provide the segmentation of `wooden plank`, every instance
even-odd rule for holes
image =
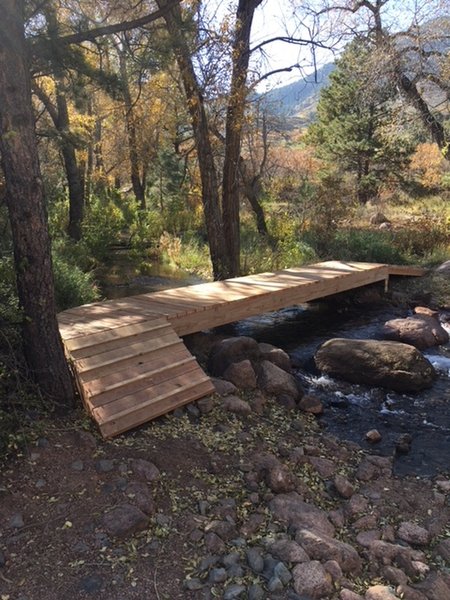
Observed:
[[[209,379],[204,379],[201,381],[195,381],[173,390],[166,394],[162,394],[143,403],[130,405],[128,409],[116,414],[105,415],[103,408],[96,408],[93,412],[93,416],[98,423],[103,437],[110,437],[121,433],[162,415],[178,407],[203,397],[214,391],[214,387]]]
[[[148,320],[134,325],[123,325],[114,329],[85,336],[81,339],[68,340],[65,344],[67,348],[71,352],[117,339],[117,338],[128,337],[149,331],[158,330],[165,327],[170,327],[170,325],[165,318]]]
[[[409,276],[418,277],[423,276],[427,273],[427,269],[421,267],[417,267],[406,265],[388,265],[389,275],[402,276]]]
[[[142,343],[135,343],[125,348],[121,348],[75,361],[78,372],[83,373],[94,370],[99,370],[105,367],[116,364],[131,359],[140,359],[154,350],[171,347],[180,343],[179,337],[172,331],[172,332],[154,340]],[[118,364],[117,369],[121,368]]]
[[[153,404],[142,406],[137,406],[133,412],[121,415],[117,418],[112,417],[108,422],[99,422],[99,427],[103,437],[107,438],[118,435],[130,429],[138,426],[167,413],[185,404],[192,402],[213,392],[214,388],[209,380],[205,380],[194,387],[183,390],[179,390],[173,394],[159,398],[155,398]],[[100,421],[95,410],[93,415],[96,421]]]
[[[98,394],[89,396],[89,403],[94,408],[104,406],[110,402],[114,402],[126,396],[134,395],[143,390],[151,388],[153,386],[159,390],[161,384],[168,381],[173,382],[177,377],[197,370],[200,368],[194,357],[191,356],[162,367],[153,369],[153,364],[147,372],[140,375],[140,376],[128,379],[113,385]]]
[[[128,347],[137,343],[141,343],[155,339],[169,334],[173,331],[169,323],[166,323],[157,328],[151,329],[127,336],[115,337],[110,340],[96,345],[92,345],[76,350],[72,350],[71,354],[75,360],[78,360],[92,356],[119,349]],[[108,333],[115,333],[117,329],[109,330]]]

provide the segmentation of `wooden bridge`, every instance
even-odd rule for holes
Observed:
[[[293,305],[299,304],[384,280],[386,287],[390,275],[418,276],[424,273],[423,269],[364,263],[330,261],[303,267],[150,293],[85,305],[67,310],[58,315],[59,325],[68,358],[73,365],[80,394],[87,409],[98,424],[103,435],[110,437],[137,426],[176,408],[213,392],[213,384],[184,345],[181,336]]]

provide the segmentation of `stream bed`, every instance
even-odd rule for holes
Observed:
[[[394,456],[394,472],[399,475],[412,475],[430,477],[442,472],[450,472],[450,345],[430,349],[424,353],[438,372],[438,378],[431,388],[415,394],[401,394],[384,389],[352,384],[330,378],[317,372],[313,358],[315,352],[322,343],[334,337],[361,339],[377,339],[380,328],[388,319],[407,316],[406,311],[388,307],[369,309],[365,307],[345,309],[325,303],[316,303],[304,307],[292,308],[242,321],[233,326],[235,334],[252,336],[260,342],[266,342],[282,348],[289,354],[293,362],[296,375],[307,392],[320,397],[324,406],[324,414],[319,418],[322,426],[336,437],[354,442],[373,453]],[[406,433],[411,437],[410,449],[406,452],[397,449],[398,442]],[[381,440],[375,444],[366,441],[365,435],[371,429],[377,429],[381,435]]]

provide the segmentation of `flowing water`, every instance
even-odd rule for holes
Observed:
[[[317,372],[313,359],[314,353],[323,342],[334,337],[376,339],[381,326],[386,320],[400,316],[407,316],[405,312],[393,309],[352,309],[342,310],[329,304],[318,303],[301,308],[293,308],[242,321],[234,326],[235,332],[241,335],[248,335],[258,340],[273,344],[286,350],[291,357],[298,377],[306,391],[321,397],[325,410],[319,421],[329,432],[342,439],[353,441],[374,453],[394,456],[394,471],[400,475],[432,476],[440,472],[450,472],[450,345],[428,350],[424,353],[438,372],[438,378],[430,389],[414,394],[403,394],[381,389],[352,384],[332,379]],[[412,439],[410,450],[405,453],[396,449],[397,443],[403,434],[409,434]],[[365,434],[372,429],[377,429],[382,437],[379,443],[371,444],[365,440]]]

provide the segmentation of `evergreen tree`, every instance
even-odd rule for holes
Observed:
[[[310,127],[307,139],[316,146],[318,156],[355,176],[356,196],[362,204],[376,196],[381,183],[392,176],[399,176],[406,163],[411,150],[403,131],[399,130],[395,118],[395,91],[390,80],[380,74],[376,55],[365,40],[356,40],[350,44],[336,64],[336,69],[330,76],[330,85],[322,91],[318,106],[318,121]]]

